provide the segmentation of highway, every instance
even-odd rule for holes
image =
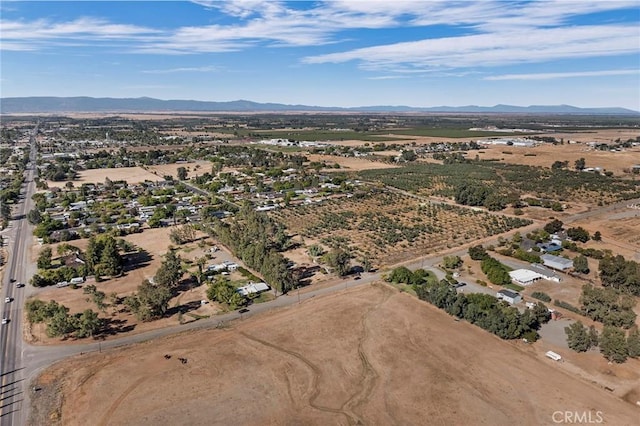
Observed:
[[[21,200],[11,213],[14,219],[3,233],[4,239],[9,241],[8,248],[8,257],[2,284],[1,301],[2,305],[0,310],[2,318],[8,319],[8,323],[0,325],[0,349],[1,353],[0,368],[1,381],[0,394],[0,426],[21,425],[26,423],[26,416],[28,396],[28,384],[25,378],[25,367],[23,363],[23,338],[22,334],[23,316],[23,308],[28,286],[18,287],[18,283],[27,283],[31,273],[30,249],[32,238],[32,230],[26,219],[26,214],[33,206],[32,196],[35,190],[34,178],[36,171],[36,145],[35,138],[37,131],[37,125],[30,136],[30,161],[25,172],[25,181],[21,189]],[[10,301],[6,302],[7,297]]]

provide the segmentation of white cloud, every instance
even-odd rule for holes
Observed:
[[[589,77],[609,76],[626,75],[633,75],[640,76],[640,70],[603,70],[599,71],[568,72],[552,73],[519,74],[511,74],[491,76],[485,77],[484,80],[544,80],[564,78]]]
[[[443,67],[459,68],[492,66],[573,58],[600,57],[638,53],[640,47],[637,41],[640,37],[640,28],[628,25],[610,26],[580,26],[564,28],[538,29],[529,29],[525,36],[519,32],[508,33],[504,32],[420,40],[356,49],[348,51],[307,57],[304,61],[311,64],[324,63],[341,63],[355,60],[362,61],[368,69],[391,69],[401,68],[431,70],[438,70]]]
[[[415,27],[411,34],[425,34],[413,41],[372,46],[303,58],[302,63],[311,64],[357,61],[362,69],[403,74],[419,73],[552,60],[634,54],[639,52],[640,31],[632,25],[609,25],[569,26],[575,16],[617,9],[638,9],[637,1],[597,1],[582,2],[559,0],[508,2],[500,0],[466,1],[433,0],[361,1],[346,0],[288,3],[272,0],[192,0],[207,9],[204,13],[224,15],[231,20],[223,24],[181,27],[163,30],[111,22],[96,18],[82,18],[65,22],[54,22],[48,20],[0,22],[2,34],[1,50],[44,50],[58,47],[89,46],[115,46],[122,52],[156,54],[195,54],[239,51],[257,46],[278,47],[332,45],[337,46],[347,30]],[[452,26],[465,35],[442,37],[432,34],[431,27],[436,25]],[[150,70],[151,73],[196,71],[183,69],[177,71]],[[353,31],[347,36],[352,40],[358,35]]]
[[[148,74],[168,74],[172,73],[195,72],[211,72],[219,70],[214,66],[204,66],[202,67],[184,67],[168,69],[144,70],[141,72]]]
[[[159,35],[160,31],[154,29],[132,25],[111,23],[105,20],[85,17],[71,21],[61,22],[53,22],[43,19],[28,22],[22,21],[0,21],[0,29],[2,33],[2,50],[38,50],[57,45],[80,46],[98,42],[112,42],[120,43],[135,40],[139,42],[148,41]]]

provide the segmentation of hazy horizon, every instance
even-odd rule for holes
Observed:
[[[355,107],[375,105],[399,105],[412,107],[516,105],[570,105],[582,108],[617,107],[640,111],[640,4],[636,1],[586,2],[560,1],[474,1],[454,2],[428,1],[379,2],[373,1],[290,2],[268,1],[198,1],[184,2],[1,2],[0,47],[2,58],[0,87],[3,97],[27,97],[31,96],[139,98],[225,102],[244,99],[261,103],[299,104],[326,107]]]

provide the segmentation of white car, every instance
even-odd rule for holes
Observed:
[[[6,297],[5,299],[5,303],[9,303],[13,300],[9,297]]]
[[[8,318],[4,318],[3,317],[2,322],[3,325],[8,323],[9,321],[9,319]]]

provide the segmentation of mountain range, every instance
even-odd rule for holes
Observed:
[[[590,108],[583,108],[567,105],[533,105],[529,106],[497,105],[489,107],[472,105],[455,107],[449,106],[425,107],[393,106],[329,107],[272,103],[260,103],[244,100],[218,102],[212,101],[178,100],[162,100],[148,97],[132,98],[57,97],[0,97],[0,114],[31,113],[107,112],[275,112],[357,112],[380,113],[384,112],[401,113],[501,113],[524,114],[585,114],[636,115],[640,112],[620,107]]]

